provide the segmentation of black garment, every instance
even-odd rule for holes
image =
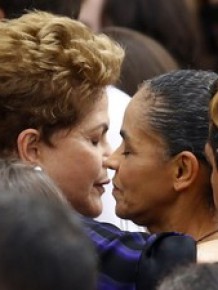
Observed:
[[[94,243],[98,253],[99,259],[99,290],[153,290],[164,276],[170,273],[176,266],[188,264],[196,261],[196,242],[189,236],[185,236],[178,233],[166,233],[150,235],[146,233],[126,232],[122,231],[113,225],[99,222],[87,218],[83,218],[87,233]]]

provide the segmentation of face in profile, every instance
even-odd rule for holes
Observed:
[[[89,113],[87,115],[80,124],[69,132],[69,130],[62,130],[54,134],[52,137],[53,149],[44,143],[41,144],[40,153],[40,165],[56,183],[62,190],[74,208],[80,213],[87,216],[96,217],[102,212],[102,206],[101,197],[104,192],[104,185],[109,182],[106,169],[104,166],[104,162],[111,151],[106,139],[106,135],[109,124],[107,109],[107,98],[105,94],[96,104],[93,110]]]
[[[136,223],[142,225],[152,225],[156,220],[160,220],[159,216],[164,217],[174,200],[175,196],[172,183],[172,170],[171,161],[167,159],[164,154],[166,151],[166,146],[162,138],[153,132],[149,125],[148,120],[146,116],[146,112],[143,112],[143,117],[140,109],[143,101],[136,93],[126,110],[121,130],[122,142],[120,146],[107,161],[107,166],[115,170],[115,174],[113,180],[114,189],[113,190],[113,195],[116,201],[116,214],[120,217],[126,219],[130,219]]]
[[[218,169],[216,164],[214,154],[211,146],[208,142],[205,147],[205,152],[207,159],[210,164],[212,168],[211,179],[211,183],[213,191],[214,203],[215,201],[216,208],[218,208]]]

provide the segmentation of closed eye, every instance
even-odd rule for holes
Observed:
[[[91,140],[92,145],[97,146],[99,142],[99,140]]]
[[[130,154],[130,151],[126,151],[122,152],[122,155],[127,156]]]

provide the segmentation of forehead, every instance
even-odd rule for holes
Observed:
[[[152,105],[150,98],[148,99],[139,92],[133,97],[128,106],[125,113],[123,122],[121,130],[129,137],[127,139],[132,142],[135,143],[139,142],[145,145],[145,143],[150,142],[159,146],[166,148],[166,144],[162,137],[155,132],[152,128],[149,121],[149,110]],[[148,94],[149,96],[149,91]]]
[[[109,123],[108,110],[108,98],[106,93],[104,92],[101,98],[98,99],[93,106],[91,111],[89,111],[86,115],[81,121],[78,125],[80,127],[88,128],[93,126],[97,123],[105,122]]]

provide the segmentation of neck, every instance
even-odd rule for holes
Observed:
[[[169,205],[168,208],[164,207],[164,212],[160,210],[155,211],[159,213],[154,223],[149,225],[148,228],[151,232],[174,231],[183,233],[188,234],[194,237],[196,241],[207,235],[213,232],[218,229],[218,220],[216,212],[213,206],[209,207],[208,196],[213,195],[210,191],[209,172],[207,167],[201,164],[199,168],[198,174],[193,182],[181,192],[177,192],[176,198],[173,204]],[[209,236],[212,237],[212,234]]]
[[[197,240],[195,241],[198,243],[204,242],[217,239],[218,235],[218,228],[214,230],[213,230],[202,236]]]
[[[212,238],[213,234],[217,236],[214,232],[218,231],[218,219],[216,215],[214,210],[207,208],[201,208],[197,206],[191,209],[188,205],[185,210],[180,210],[186,207],[181,207],[177,206],[173,212],[172,211],[164,217],[160,218],[161,223],[154,223],[147,226],[148,230],[152,233],[165,232],[171,232],[171,231],[184,233],[190,235],[197,241],[203,238],[203,240],[207,239],[207,235],[211,235],[208,238]]]

